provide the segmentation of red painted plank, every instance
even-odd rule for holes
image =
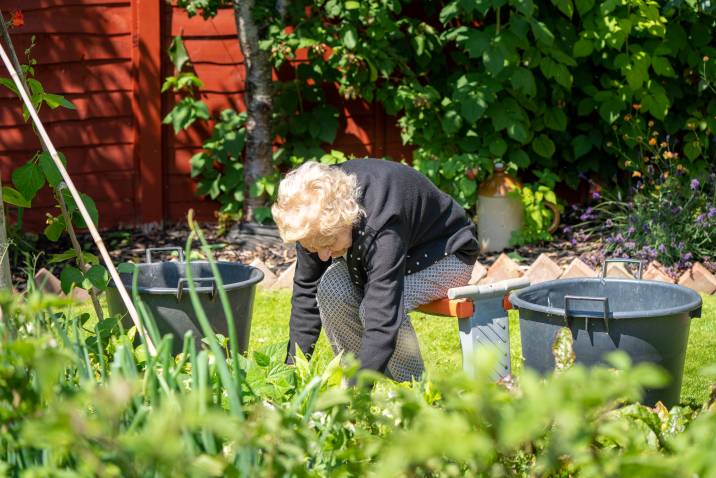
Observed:
[[[79,5],[128,5],[130,1],[124,0],[22,0],[21,5],[18,5],[18,0],[0,0],[0,7],[5,13],[19,8],[24,12],[39,9],[49,9],[53,7],[63,7]]]
[[[98,93],[76,94],[64,96],[75,105],[76,109],[57,108],[53,110],[45,105],[41,110],[42,121],[44,125],[57,121],[124,116],[129,116],[133,114],[131,102],[131,96],[129,92],[96,92]],[[16,99],[0,99],[0,126],[24,125],[20,100]]]
[[[136,160],[139,167],[139,187],[137,193],[137,200],[140,207],[139,217],[142,224],[161,223],[164,217],[164,185],[162,149],[161,80],[161,57],[163,52],[161,46],[161,3],[154,0],[136,0],[133,5],[133,13],[137,28],[133,56],[133,68],[137,72],[133,88],[133,106],[135,113]]]
[[[188,210],[193,209],[195,213],[194,216],[195,220],[202,222],[212,222],[216,221],[215,213],[218,209],[218,204],[213,202],[207,202],[196,199],[188,202],[171,202],[168,206],[168,212],[169,220],[178,223],[186,223]]]
[[[126,33],[131,32],[131,14],[129,3],[114,5],[86,5],[60,6],[53,8],[45,8],[33,10],[23,10],[25,24],[16,30],[17,32],[38,34],[45,33],[91,33],[104,35]]]
[[[191,172],[191,168],[190,161],[193,156],[201,151],[201,148],[179,148],[174,150],[174,156],[167,158],[168,166],[167,174],[174,175],[181,175],[189,177]]]
[[[197,76],[201,79],[204,84],[201,92],[214,93],[220,92],[229,93],[239,93],[243,92],[245,88],[244,75],[244,68],[240,65],[218,65],[206,63],[193,64]]]
[[[92,92],[127,91],[132,88],[131,61],[121,61],[114,62],[96,62],[57,64],[38,67],[36,71],[36,78],[43,86],[45,91],[58,94],[67,94]],[[15,94],[4,88],[0,88],[0,98],[13,98]]]
[[[243,63],[244,59],[239,43],[238,36],[233,36],[229,38],[222,37],[210,38],[187,38],[184,42],[189,57],[193,63],[209,63],[239,65]]]
[[[91,146],[69,147],[60,150],[66,157],[68,170],[71,175],[78,174],[96,174],[115,171],[134,171],[133,145],[127,144],[125,145]],[[0,162],[3,166],[1,170],[3,182],[9,181],[11,171],[29,161],[39,149],[39,144],[37,150],[5,152],[0,152]]]
[[[36,35],[35,43],[30,56],[36,60],[38,65],[58,63],[97,60],[120,59],[131,59],[131,35],[127,33],[112,36],[106,35],[76,34],[44,34]],[[20,29],[12,33],[13,45],[19,56],[29,47],[33,34],[25,33]]]
[[[134,136],[131,117],[117,117],[105,119],[96,119],[89,121],[76,121],[58,122],[47,125],[48,133],[55,146],[59,149],[70,146],[81,146],[101,144],[125,144],[133,142]],[[3,150],[8,151],[14,150],[21,151],[31,150],[39,146],[39,142],[29,125],[20,127],[8,127],[0,128],[0,136],[3,140]]]
[[[132,201],[95,201],[99,212],[99,229],[104,230],[117,227],[121,227],[132,226],[136,224],[134,205]],[[23,224],[23,229],[29,232],[42,233],[46,225],[46,214],[51,214],[56,216],[59,212],[59,209],[52,207],[38,207],[26,211],[24,215]],[[14,211],[7,210],[8,215],[12,216],[9,222],[15,222]]]
[[[195,37],[232,36],[236,36],[236,25],[232,8],[221,9],[213,19],[205,20],[199,15],[189,18],[185,10],[178,8],[174,8],[167,14],[171,15],[171,36],[177,36],[181,35],[185,38]]]

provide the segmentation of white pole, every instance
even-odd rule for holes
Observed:
[[[99,234],[72,180],[60,159],[57,152],[35,110],[29,97],[7,55],[4,49],[0,43],[0,55],[4,64],[18,89],[40,136],[47,147],[49,153],[76,203],[81,215],[86,223],[92,237],[98,248],[106,266],[117,288],[131,318],[136,327],[139,334],[145,338],[148,347],[148,351],[151,355],[155,355],[155,348],[149,336],[145,333],[137,312]]]

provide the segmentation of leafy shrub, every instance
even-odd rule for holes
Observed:
[[[574,366],[570,332],[565,329],[554,348],[558,371],[544,379],[529,370],[496,384],[491,378],[497,358],[490,350],[482,350],[475,358],[470,376],[460,371],[443,379],[401,385],[373,376],[359,377],[358,386],[345,386],[358,370],[354,361],[337,357],[322,370],[299,354],[293,367],[284,363],[285,343],[265,347],[246,357],[236,355],[234,346],[205,329],[208,323],[201,310],[196,308],[210,350],[197,350],[189,333],[184,339],[182,353],[171,357],[171,336],[156,338],[157,355],[149,356],[144,345],[134,346],[134,329],[125,332],[116,318],[98,323],[92,331],[87,316],[72,314],[69,301],[30,290],[24,296],[0,294],[3,319],[0,323],[0,458],[5,474],[107,476],[573,476],[711,476],[716,470],[713,429],[716,425],[716,391],[702,407],[649,408],[637,403],[643,388],[663,384],[664,375],[650,365],[631,365],[625,354],[610,355],[611,368]],[[152,317],[142,315],[149,330],[154,330]],[[197,294],[190,279],[192,299]]]

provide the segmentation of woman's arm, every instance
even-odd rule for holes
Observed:
[[[313,353],[315,345],[321,330],[321,322],[316,299],[316,294],[321,277],[329,265],[331,261],[321,261],[316,254],[312,254],[305,250],[301,245],[296,243],[297,259],[296,270],[294,278],[290,323],[289,342],[286,362],[292,364],[297,344],[303,353],[309,358]]]
[[[376,234],[375,238],[366,251],[365,259],[367,278],[363,303],[365,322],[365,329],[359,359],[363,368],[384,372],[393,353],[397,336],[404,314],[403,296],[405,269],[405,257],[407,248],[404,240],[396,227],[388,226]]]

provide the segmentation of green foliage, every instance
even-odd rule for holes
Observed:
[[[4,320],[0,325],[0,398],[0,458],[7,474],[75,474],[85,476],[515,476],[710,476],[716,469],[713,453],[716,412],[712,398],[701,406],[647,407],[634,402],[644,388],[663,383],[662,373],[647,365],[632,366],[624,355],[611,355],[609,367],[586,368],[572,364],[571,337],[564,333],[554,347],[560,372],[544,378],[529,371],[497,384],[490,379],[497,359],[487,349],[475,357],[472,375],[456,371],[441,378],[403,385],[380,378],[374,386],[346,386],[347,379],[355,376],[356,362],[340,356],[328,363],[309,362],[299,353],[294,367],[285,365],[285,342],[255,348],[249,356],[233,357],[225,338],[211,335],[207,341],[221,347],[197,351],[188,335],[181,354],[171,357],[166,339],[160,341],[156,357],[147,356],[143,345],[134,344],[135,329],[124,331],[117,317],[92,325],[88,314],[72,308],[69,301],[30,290],[26,295],[0,295]],[[240,390],[241,412],[233,414],[227,397]],[[221,367],[229,367],[229,382],[222,379]]]
[[[357,2],[303,0],[289,3],[285,17],[277,13],[273,2],[257,2],[257,16],[263,29],[262,47],[270,53],[276,71],[291,71],[292,79],[274,82],[275,132],[281,139],[275,159],[279,170],[322,154],[317,148],[334,141],[338,112],[328,110],[324,88],[335,84],[345,100],[360,99],[381,104],[389,114],[397,115],[403,142],[414,147],[412,164],[469,209],[476,202],[476,183],[487,177],[496,159],[514,170],[549,170],[573,188],[579,183],[579,173],[594,173],[608,179],[625,168],[620,155],[638,161],[641,146],[635,141],[613,141],[627,133],[623,118],[637,111],[658,130],[680,141],[675,147],[689,168],[697,171],[714,159],[716,48],[713,43],[715,11],[713,5],[679,1],[661,4],[652,0],[595,2],[591,1],[549,0],[522,2],[409,2],[397,0],[372,0]],[[178,3],[192,15],[213,16],[226,2],[215,0],[183,0]],[[287,62],[296,62],[294,69],[286,70]]]
[[[558,178],[557,175],[548,170],[543,170],[535,173],[538,179],[536,184],[527,183],[520,189],[513,190],[510,195],[519,199],[524,207],[524,227],[518,231],[513,232],[510,242],[514,245],[521,245],[552,240],[550,228],[554,219],[555,209],[561,212],[554,190]]]

